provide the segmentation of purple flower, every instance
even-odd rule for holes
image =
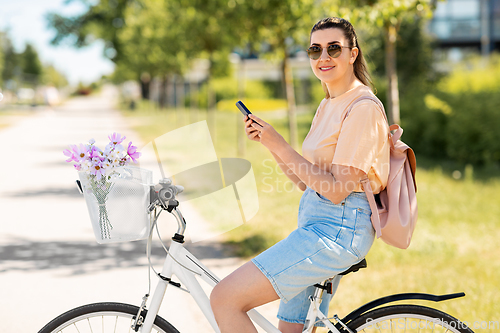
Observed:
[[[78,162],[85,159],[88,155],[88,150],[86,146],[82,144],[79,144],[79,146],[73,145],[72,149],[74,153],[74,158],[75,156],[76,160],[74,160]]]
[[[141,153],[139,152],[137,152],[137,148],[136,146],[132,146],[132,142],[129,142],[128,148],[127,149],[127,153],[130,158],[135,162],[136,164],[137,160],[135,160],[141,156]]]
[[[102,151],[98,148],[94,146],[91,146],[89,151],[88,152],[88,157],[92,160],[99,159],[100,161],[104,160],[103,154]]]
[[[106,171],[101,161],[100,160],[95,163],[94,162],[90,169],[90,173],[93,175],[95,175],[97,180],[100,180],[102,176],[106,174]]]
[[[116,145],[121,143],[126,137],[124,136],[122,137],[118,132],[117,134],[116,132],[109,136],[108,137],[112,144]]]
[[[66,162],[70,162],[73,161],[78,162],[78,161],[75,156],[75,154],[73,150],[73,145],[70,145],[71,150],[69,149],[67,149],[63,150],[63,154],[70,158],[66,160]]]

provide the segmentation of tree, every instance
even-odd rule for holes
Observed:
[[[352,13],[354,20],[358,22],[364,21],[383,29],[385,50],[385,70],[387,85],[387,105],[386,109],[390,124],[396,123],[400,124],[399,89],[398,85],[397,58],[396,48],[400,27],[403,22],[415,20],[419,17],[430,17],[435,6],[434,0],[403,0],[399,1],[385,0],[355,0],[356,8]]]
[[[298,148],[298,134],[297,127],[295,98],[293,80],[293,74],[289,62],[292,51],[298,45],[296,43],[305,44],[305,36],[309,37],[309,32],[319,13],[318,12],[322,7],[322,1],[304,0],[254,0],[248,2],[248,8],[247,15],[252,18],[251,23],[253,24],[252,31],[257,31],[259,35],[259,45],[257,47],[264,45],[269,49],[270,58],[279,59],[282,64],[282,77],[285,84],[285,93],[287,100],[288,119],[290,135],[290,145],[296,149]]]
[[[24,79],[31,82],[35,85],[39,83],[42,73],[43,67],[38,56],[38,54],[34,46],[28,43],[23,53],[20,54],[20,60],[24,77]]]
[[[61,73],[52,65],[48,65],[43,67],[43,73],[41,78],[41,82],[46,85],[52,85],[57,88],[61,88],[67,86],[68,82],[65,76]]]
[[[50,43],[55,45],[59,45],[65,41],[69,41],[69,44],[78,47],[83,47],[92,43],[97,39],[102,39],[105,43],[104,55],[108,58],[115,62],[119,60],[122,55],[122,49],[123,45],[118,37],[118,33],[123,27],[125,23],[124,16],[125,10],[130,6],[141,6],[142,1],[136,0],[102,0],[96,1],[78,0],[88,7],[87,11],[82,14],[70,17],[66,17],[56,13],[50,13],[46,15],[49,25],[55,29],[56,34]]]
[[[135,72],[135,76],[146,78],[158,75],[164,76],[166,72],[179,74],[189,64],[189,60],[205,56],[210,60],[210,75],[215,73],[219,59],[223,59],[227,64],[227,55],[231,46],[235,44],[233,26],[227,22],[237,23],[228,12],[235,7],[229,5],[227,0],[183,0],[179,1],[157,0],[100,0],[91,5],[85,0],[79,0],[89,6],[85,13],[72,17],[66,17],[53,13],[47,16],[50,25],[56,29],[56,35],[51,43],[58,44],[69,37],[73,38],[72,44],[78,47],[87,45],[98,37],[106,42],[105,55],[117,64],[119,70],[123,72],[127,68]],[[212,107],[215,103],[212,98],[208,108]],[[122,73],[118,76],[126,77],[130,75]]]
[[[6,38],[6,34],[5,33],[0,31],[0,74],[3,73],[4,63],[4,56],[5,50],[4,52],[6,41],[5,43]],[[3,85],[3,75],[0,75],[0,92]]]
[[[162,87],[160,97],[160,106],[164,107],[166,100],[166,85],[171,74],[182,74],[190,64],[190,59],[187,59],[185,48],[189,40],[183,25],[178,21],[182,20],[182,8],[180,2],[172,1],[143,0],[140,5],[130,5],[124,13],[124,19],[126,23],[117,35],[122,46],[121,50],[122,54],[117,64],[122,73],[125,68],[133,73],[136,78],[144,83],[146,77],[150,78],[157,76],[162,79]]]
[[[2,37],[3,59],[3,67],[1,73],[1,78],[5,83],[10,80],[14,79],[17,73],[21,71],[20,64],[19,54],[15,52],[15,50],[10,39],[5,32]]]

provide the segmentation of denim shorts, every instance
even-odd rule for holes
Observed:
[[[252,261],[270,281],[281,300],[278,315],[279,320],[294,323],[304,323],[310,303],[309,296],[314,294],[314,285],[344,271],[364,258],[373,244],[375,233],[370,220],[371,211],[365,192],[353,192],[339,204],[335,204],[308,187],[300,200],[298,216],[298,228],[292,232],[289,236],[255,257]],[[320,310],[326,315],[332,295],[324,293],[323,299]]]

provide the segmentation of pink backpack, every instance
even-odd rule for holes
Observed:
[[[417,220],[418,215],[416,193],[417,189],[415,180],[416,160],[413,150],[407,145],[400,140],[403,130],[399,125],[395,124],[389,127],[390,155],[390,165],[388,181],[386,188],[379,193],[379,202],[376,202],[368,177],[361,180],[362,185],[370,205],[372,212],[371,220],[376,232],[377,238],[381,238],[387,244],[403,249],[408,248]],[[385,116],[385,112],[383,106],[376,98],[364,96],[354,101],[346,115],[349,113],[355,103],[363,99],[369,99],[377,103]],[[395,130],[394,135],[390,132]]]

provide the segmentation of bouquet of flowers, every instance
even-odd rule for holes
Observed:
[[[114,133],[108,136],[110,141],[103,150],[99,149],[95,144],[95,140],[91,139],[88,144],[70,145],[70,149],[66,149],[62,152],[69,158],[65,161],[74,163],[74,167],[79,171],[81,176],[83,174],[92,191],[91,191],[97,200],[99,208],[99,224],[101,232],[101,239],[110,239],[110,232],[113,228],[109,220],[106,205],[107,197],[114,185],[112,180],[116,173],[116,168],[126,166],[132,161],[135,163],[142,153],[137,152],[137,148],[130,141],[126,149],[122,144],[126,137],[122,136],[118,133]]]

